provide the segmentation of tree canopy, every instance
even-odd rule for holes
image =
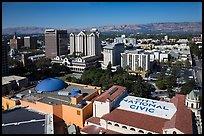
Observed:
[[[194,79],[190,79],[192,80],[188,80],[181,88],[180,94],[181,93],[185,95],[190,93],[194,88],[196,84]]]
[[[152,85],[144,81],[143,80],[141,76],[137,74],[135,75],[131,75],[121,67],[117,69],[117,71],[116,72],[112,72],[110,68],[111,64],[109,62],[109,65],[107,69],[105,70],[100,69],[102,68],[90,68],[85,70],[82,75],[80,80],[81,83],[91,85],[98,86],[102,87],[103,90],[106,90],[110,88],[111,86],[116,85],[120,85],[126,87],[128,91],[128,93],[131,93],[135,95],[135,96],[142,97],[150,98],[151,96],[151,92],[154,88]]]

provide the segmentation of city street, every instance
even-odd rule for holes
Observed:
[[[200,90],[200,94],[202,97],[202,59],[198,59],[195,57],[196,66],[194,66],[195,73],[195,77],[196,81],[201,88]]]

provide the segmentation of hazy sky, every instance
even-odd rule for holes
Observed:
[[[9,27],[28,26],[48,27],[61,28],[73,28],[90,27],[116,24],[140,24],[160,22],[198,22],[202,21],[202,2],[2,2],[2,27],[5,28]]]

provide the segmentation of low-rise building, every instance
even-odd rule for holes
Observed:
[[[54,134],[54,125],[53,118],[52,114],[48,114],[34,110],[28,107],[18,106],[16,106],[6,111],[2,111],[2,134]]]
[[[67,83],[59,79],[55,78],[49,78],[41,81],[38,85],[33,88],[28,88],[23,91],[16,94],[16,99],[17,97],[19,101],[22,106],[27,106],[36,110],[38,110],[46,113],[53,114],[54,121],[58,121],[62,120],[63,121],[68,125],[74,124],[79,127],[82,128],[84,127],[84,123],[86,119],[92,116],[93,104],[93,100],[100,94],[99,87],[97,87],[85,85],[76,84],[67,82]]]
[[[178,94],[171,99],[170,102],[160,101],[143,98],[131,96],[128,96],[126,88],[121,86],[113,86],[106,91],[97,98],[95,100],[93,106],[93,116],[85,121],[85,127],[81,131],[82,134],[97,134],[101,133],[110,134],[119,134],[117,133],[126,134],[193,134],[193,122],[192,111],[188,109],[185,105],[185,96]]]
[[[28,79],[26,77],[22,77],[13,75],[11,76],[6,76],[2,77],[2,95],[6,95],[10,93],[12,91],[18,88],[27,87],[28,85]]]
[[[102,57],[96,56],[89,56],[77,57],[73,58],[75,57],[61,56],[56,56],[56,57],[52,59],[52,63],[55,63],[62,64],[70,68],[71,71],[76,72],[83,72],[85,68],[87,68],[95,66],[97,63],[101,58]]]

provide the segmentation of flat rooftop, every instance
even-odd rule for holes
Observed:
[[[71,104],[71,98],[68,96],[58,95],[58,92],[62,91],[65,92],[71,93],[72,89],[77,89],[81,90],[81,95],[83,95],[83,100],[87,98],[90,95],[96,92],[97,90],[98,89],[93,89],[78,85],[73,84],[69,84],[67,88],[57,91],[49,92],[45,92],[39,93],[33,88],[35,87],[20,92],[20,94],[23,94],[22,100],[23,100],[35,103],[37,101],[45,103],[51,105],[60,105],[62,104],[71,106],[79,108],[83,108],[87,103],[90,103],[87,101],[83,101],[83,104],[76,104],[78,105]],[[31,90],[31,93],[29,93],[29,90]]]
[[[46,133],[45,126],[45,115],[44,115],[41,113],[39,113],[31,111],[24,107],[20,107],[10,110],[6,111],[2,111],[2,134],[44,134]]]
[[[15,81],[26,79],[26,77],[17,76],[13,75],[9,76],[6,76],[2,77],[2,85],[4,85],[10,83],[10,81],[17,80]]]

